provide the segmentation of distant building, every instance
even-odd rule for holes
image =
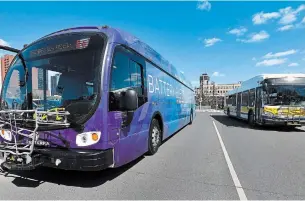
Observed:
[[[201,105],[204,106],[210,106],[213,108],[222,108],[224,103],[224,97],[227,92],[240,86],[241,82],[226,84],[218,84],[214,82],[208,82],[210,81],[210,77],[205,73],[200,76],[200,87],[196,89],[195,88],[196,100],[196,101],[199,106],[201,100]]]
[[[57,85],[59,80],[60,74],[56,74],[56,75],[50,77],[51,79],[51,96],[59,95],[58,94],[57,89]]]
[[[38,78],[37,76],[38,80],[38,88],[39,90],[43,90],[44,84],[43,70],[44,69],[40,68],[38,70]],[[46,82],[48,85],[48,71],[46,71]]]
[[[0,58],[1,74],[1,84],[3,81],[5,76],[12,61],[14,57],[13,55],[9,55],[7,54],[5,55]]]

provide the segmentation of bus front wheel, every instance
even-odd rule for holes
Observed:
[[[162,131],[161,131],[159,123],[157,119],[153,119],[151,123],[150,129],[149,132],[148,149],[148,155],[153,155],[157,152],[160,145],[161,145],[162,137]]]

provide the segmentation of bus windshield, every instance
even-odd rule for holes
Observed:
[[[269,86],[268,89],[268,105],[278,105],[297,106],[305,106],[305,86],[297,85],[279,85],[277,86]]]
[[[85,118],[97,102],[100,87],[100,74],[104,39],[99,35],[77,34],[73,35],[69,35],[62,35],[50,39],[46,39],[28,47],[22,52],[16,58],[9,69],[3,84],[1,106],[2,110],[16,109],[20,110],[33,109],[48,111],[57,108],[64,108],[70,113],[69,120],[73,122],[77,122]]]

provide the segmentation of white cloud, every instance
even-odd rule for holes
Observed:
[[[205,47],[209,47],[214,45],[215,43],[223,41],[221,39],[217,38],[211,38],[209,39],[204,39],[204,41]]]
[[[256,61],[256,58],[254,57],[253,56],[252,61]]]
[[[291,63],[287,66],[291,67],[295,67],[300,65],[297,63]]]
[[[228,33],[231,34],[238,36],[242,36],[243,35],[248,31],[247,28],[241,27],[240,28],[236,28],[229,31]]]
[[[279,65],[284,63],[288,60],[285,58],[281,59],[274,59],[264,60],[260,62],[256,63],[256,66],[270,66]]]
[[[278,52],[273,54],[274,53],[270,52],[264,56],[262,57],[268,59],[273,58],[282,57],[294,54],[298,52],[298,50],[292,49],[287,51],[282,52]]]
[[[197,4],[197,9],[202,10],[204,10],[209,11],[211,8],[211,4],[207,1],[209,0],[199,0]]]
[[[301,5],[300,5],[296,11],[298,13],[304,10],[305,10],[305,5],[303,4]]]
[[[267,23],[267,21],[274,19],[276,19],[280,17],[280,14],[278,12],[274,12],[268,13],[261,12],[259,13],[254,14],[252,20],[255,25],[263,24]]]
[[[301,5],[295,10],[290,7],[287,7],[279,10],[280,13],[282,17],[281,18],[279,22],[281,24],[289,24],[295,22],[297,19],[297,13],[298,15],[301,11],[305,10],[305,5],[303,4]]]
[[[276,30],[281,31],[283,31],[281,32],[289,30],[295,27],[294,26],[294,25],[289,24],[291,25],[286,25],[281,27]]]
[[[213,72],[212,76],[217,77],[222,77],[226,75],[221,73],[220,73],[216,71],[217,72]]]
[[[305,17],[304,17],[301,22],[302,23],[304,23],[305,25]]]
[[[249,35],[248,34],[248,39],[238,39],[236,40],[242,42],[246,43],[250,43],[259,42],[269,38],[271,36],[265,31],[261,31],[258,33],[253,33]]]
[[[184,71],[179,71],[183,74],[184,74]]]
[[[10,44],[6,41],[0,38],[0,45],[6,46],[10,46]]]

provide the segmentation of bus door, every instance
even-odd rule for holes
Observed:
[[[237,98],[237,105],[236,109],[237,117],[240,117],[241,115],[241,93],[238,93]]]
[[[261,111],[262,101],[262,88],[260,87],[258,88],[256,88],[255,104],[255,119],[258,123],[260,120]]]
[[[148,132],[148,123],[144,123],[145,119],[147,122],[147,116],[149,113],[147,99],[147,88],[145,76],[146,72],[145,69],[145,60],[132,52],[122,47],[117,47],[114,54],[114,58],[111,67],[110,77],[109,100],[108,126],[109,138],[113,141],[118,141],[119,163],[125,163],[127,159],[132,160],[136,158],[144,151],[146,146],[145,139],[146,135],[142,132]],[[138,98],[138,108],[134,111],[127,111],[121,106],[122,104],[120,96],[128,89],[133,89],[137,92]]]

